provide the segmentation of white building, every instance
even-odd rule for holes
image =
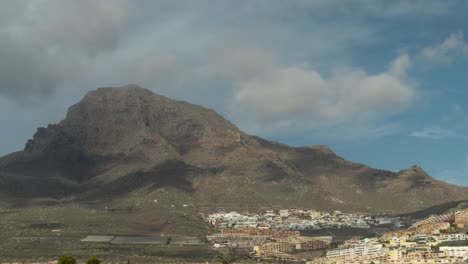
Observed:
[[[454,234],[448,234],[443,236],[443,240],[448,241],[455,241],[466,240],[468,239],[468,235],[461,233],[458,233]]]
[[[350,226],[354,228],[370,228],[370,226],[366,221],[362,219],[358,219],[358,220],[355,221],[357,222],[352,223]]]
[[[366,239],[362,240],[358,243],[354,247],[336,250],[328,251],[327,252],[326,256],[329,257],[334,257],[350,255],[364,256],[371,255],[378,255],[383,254],[389,249],[382,247],[384,246],[380,243],[379,243],[377,239]]]
[[[440,251],[447,252],[449,257],[456,257],[460,258],[468,259],[468,246],[462,246],[458,247],[452,246],[444,246],[439,248]]]
[[[288,217],[292,214],[291,213],[289,210],[283,209],[284,210],[280,210],[279,213],[280,216],[283,217],[287,218]]]

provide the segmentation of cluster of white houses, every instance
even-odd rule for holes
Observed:
[[[409,222],[397,217],[373,216],[361,214],[346,214],[339,212],[327,213],[308,210],[293,210],[268,211],[263,214],[242,214],[235,212],[210,214],[206,219],[215,229],[215,233],[206,237],[217,246],[240,247],[252,249],[252,253],[259,257],[271,257],[292,260],[300,260],[294,253],[315,250],[325,250],[333,241],[333,237],[313,237],[301,236],[302,230],[327,228],[331,227],[338,228],[347,227],[368,228],[381,225],[398,227]],[[368,238],[360,240],[348,240],[337,248],[326,251],[326,256],[317,258],[308,263],[412,263],[457,263],[468,261],[468,246],[464,246],[468,241],[468,210],[460,210],[452,213],[440,215],[435,215],[411,225],[408,229],[398,229],[384,234],[378,238]]]
[[[391,243],[380,242],[377,238],[356,241],[354,245],[335,250],[330,250],[326,252],[326,257],[318,258],[307,263],[325,264],[332,263],[421,263],[465,263],[468,259],[468,246],[442,246],[437,249],[426,244],[422,244],[411,242],[402,244],[398,246],[391,246]],[[465,236],[459,235],[457,236],[452,236],[451,239],[463,239]],[[468,241],[466,240],[450,240],[453,241]],[[442,240],[434,243],[441,243]]]
[[[328,228],[342,228],[346,227],[357,228],[370,228],[374,226],[382,226],[384,225],[397,227],[401,227],[405,225],[405,220],[398,217],[380,216],[374,216],[363,214],[349,214],[338,211],[330,213],[311,210],[284,209],[286,210],[268,211],[263,214],[242,214],[235,212],[226,213],[222,212],[215,213],[208,216],[207,221],[213,226],[218,229],[229,228],[262,227],[271,229],[288,230],[310,230]]]
[[[468,262],[468,210],[461,210],[453,213],[441,215],[435,215],[417,223],[408,229],[385,234],[379,238],[367,239],[356,241],[348,241],[338,249],[327,251],[326,257],[318,258],[307,263],[316,263],[320,264],[335,263],[447,263],[463,263]]]

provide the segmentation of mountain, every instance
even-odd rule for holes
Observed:
[[[98,203],[105,200],[136,201],[143,206],[157,201],[169,205],[185,203],[201,211],[211,211],[219,208],[242,210],[255,210],[274,207],[297,207],[333,210],[402,213],[414,211],[449,202],[468,199],[468,188],[451,185],[434,179],[417,166],[398,172],[379,170],[360,164],[344,160],[326,146],[292,147],[246,134],[214,111],[185,102],[170,99],[134,85],[120,87],[100,88],[87,94],[80,102],[70,107],[65,119],[59,123],[38,129],[33,138],[26,143],[24,150],[0,158],[0,196],[15,200],[43,198],[86,203]]]

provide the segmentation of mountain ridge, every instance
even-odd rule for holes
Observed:
[[[190,201],[201,208],[217,208],[225,206],[259,208],[275,206],[335,210],[403,213],[422,209],[451,201],[468,199],[468,188],[448,184],[432,178],[422,168],[415,166],[396,172],[374,169],[365,165],[348,161],[338,156],[327,145],[307,146],[298,148],[248,135],[213,110],[181,101],[176,101],[135,85],[102,88],[89,92],[82,100],[69,108],[66,118],[60,122],[38,130],[32,139],[27,142],[23,151],[15,152],[0,159],[0,193],[14,197],[51,197],[58,199],[86,201],[118,196],[125,200],[126,195],[138,192],[148,199],[158,198]]]

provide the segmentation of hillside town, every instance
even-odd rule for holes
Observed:
[[[395,217],[380,215],[376,216],[365,214],[352,214],[335,211],[330,213],[311,210],[290,209],[274,210],[270,210],[263,214],[242,214],[235,212],[219,212],[208,216],[207,220],[215,229],[234,228],[244,228],[248,227],[255,228],[257,227],[278,230],[315,230],[329,228],[343,228],[347,227],[354,228],[361,228],[365,229],[377,226],[389,226],[399,228],[406,226],[411,222],[408,218]]]
[[[456,210],[440,215],[433,215],[403,228],[404,225],[411,223],[410,219],[406,218],[386,216],[375,216],[360,214],[347,214],[340,212],[327,213],[310,210],[293,210],[268,211],[263,214],[242,214],[234,212],[225,213],[221,212],[209,215],[206,219],[214,229],[214,233],[207,236],[207,240],[212,243],[215,248],[238,248],[249,250],[251,256],[259,260],[266,259],[275,259],[285,261],[293,261],[322,264],[336,263],[468,263],[468,209]],[[339,229],[347,227],[366,229],[383,225],[393,227],[392,231],[383,233],[378,236],[358,237],[343,241],[337,242],[333,235],[311,236],[307,234],[307,230],[317,230],[329,228]]]

